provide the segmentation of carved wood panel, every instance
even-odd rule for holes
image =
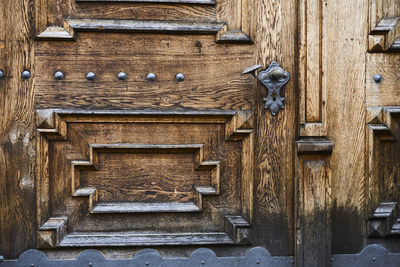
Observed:
[[[39,135],[38,152],[38,225],[38,247],[125,246],[224,244],[251,244],[252,196],[252,113],[231,111],[209,112],[115,111],[38,110],[38,131]]]
[[[327,73],[327,68],[326,57],[329,56],[327,43],[324,41],[327,35],[326,10],[327,2],[318,0],[300,0],[299,27],[299,87],[300,91],[299,98],[299,110],[300,136],[326,136],[326,106],[327,90],[326,77],[322,74]]]
[[[236,1],[230,0],[220,0],[216,1],[208,0],[143,0],[121,1],[86,1],[60,0],[56,1],[42,0],[36,0],[36,39],[71,40],[75,39],[75,33],[81,31],[103,31],[114,32],[118,31],[129,32],[146,32],[181,33],[215,34],[217,43],[252,43],[252,27],[253,19],[251,15],[253,8],[253,1],[245,0]]]

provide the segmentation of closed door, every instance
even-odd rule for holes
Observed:
[[[371,77],[376,71],[372,63],[379,55],[390,58],[393,66],[398,66],[396,35],[399,20],[393,19],[391,34],[371,25],[369,18],[399,17],[398,5],[389,1],[373,2],[241,0],[41,0],[31,1],[4,1],[0,13],[6,23],[1,26],[0,57],[2,106],[0,163],[1,187],[0,254],[13,259],[29,248],[41,249],[50,257],[70,259],[86,248],[96,248],[109,257],[124,257],[144,248],[155,248],[165,257],[187,256],[197,248],[210,247],[220,256],[239,256],[252,247],[262,246],[275,256],[294,257],[299,266],[328,266],[335,253],[358,253],[369,241],[366,220],[381,201],[368,180],[368,156],[368,123],[379,117],[385,104],[367,106],[381,96]],[[389,87],[398,85],[398,79],[382,77]],[[399,105],[398,96],[392,92],[392,105]]]

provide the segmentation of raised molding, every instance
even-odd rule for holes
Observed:
[[[216,43],[245,43],[252,44],[251,31],[251,24],[254,20],[251,15],[253,6],[252,1],[245,0],[235,1],[234,6],[230,7],[235,14],[230,16],[221,15],[216,17],[221,19],[210,19],[210,21],[148,20],[147,19],[139,20],[121,20],[117,18],[112,19],[81,18],[74,16],[72,8],[63,6],[57,9],[61,14],[48,13],[54,8],[49,0],[36,0],[36,39],[41,40],[75,40],[76,36],[76,32],[82,31],[109,32],[146,32],[192,34],[216,34]],[[76,0],[73,5],[85,2],[95,4],[101,2],[115,3],[120,2],[145,3],[176,4],[209,5],[217,5],[213,0],[112,0]],[[223,1],[219,1],[218,5],[224,5]]]
[[[112,31],[135,32],[144,32],[187,33],[216,33],[223,27],[224,23],[216,22],[176,21],[133,20],[121,20],[99,19],[66,19],[66,21],[70,26],[70,27],[76,31]]]
[[[37,243],[39,248],[101,246],[133,246],[178,245],[231,244],[250,244],[252,239],[251,221],[252,217],[252,163],[253,113],[249,111],[181,111],[131,110],[53,110],[37,110],[37,122],[39,135],[37,160],[38,164],[37,182],[38,210],[38,223],[40,227],[38,231]],[[177,213],[202,212],[204,196],[209,195],[219,196],[220,190],[221,161],[208,161],[204,159],[204,144],[179,144],[87,143],[83,136],[71,133],[68,124],[73,122],[86,123],[151,123],[220,124],[224,125],[226,141],[241,141],[242,165],[240,186],[244,188],[242,195],[242,214],[224,215],[225,224],[220,231],[196,233],[192,231],[172,233],[163,232],[153,233],[147,233],[131,231],[123,232],[68,232],[69,225],[79,221],[79,214],[93,214],[116,213],[123,214],[148,213],[159,213],[172,212]],[[206,170],[210,172],[210,185],[194,186],[194,202],[172,202],[150,203],[120,202],[101,202],[98,198],[97,189],[92,186],[80,186],[80,170],[98,171],[99,167],[98,153],[194,153],[194,170]],[[50,179],[49,165],[52,161],[49,157],[50,145],[52,141],[63,142],[66,153],[65,159],[70,162],[71,169],[70,174],[71,193],[74,198],[86,198],[86,205],[77,207],[70,214],[52,214],[49,192],[51,183]],[[72,144],[69,139],[76,135]],[[69,213],[74,208],[71,205]],[[78,144],[81,148],[74,148]],[[87,152],[82,151],[85,146]]]
[[[398,210],[398,202],[381,202],[376,209],[373,214],[368,220],[368,237],[385,237],[392,234],[392,230],[395,223],[398,218],[397,210]],[[394,231],[396,232],[396,228]]]
[[[400,51],[400,4],[396,1],[370,0],[369,3],[369,23],[368,48],[369,52],[385,52]]]
[[[89,213],[115,213],[170,212],[200,212],[202,209],[202,195],[218,195],[220,190],[220,161],[204,161],[203,157],[203,144],[166,145],[143,144],[131,144],[117,143],[115,144],[89,144],[89,161],[83,161],[75,160],[71,161],[71,183],[72,195],[76,197],[89,197]],[[102,152],[114,153],[129,152],[133,153],[138,152],[150,152],[153,151],[163,153],[183,153],[192,152],[196,153],[196,163],[195,170],[206,169],[211,171],[211,186],[195,186],[194,189],[196,193],[196,202],[178,203],[150,203],[143,205],[143,203],[98,203],[96,188],[86,187],[80,187],[79,183],[80,179],[80,174],[79,169],[85,169],[98,170],[98,158],[97,153]]]
[[[311,136],[318,136],[322,137],[327,135],[326,108],[327,91],[326,84],[326,76],[322,74],[327,71],[327,67],[325,63],[325,57],[330,56],[323,38],[326,34],[326,24],[323,20],[326,18],[324,1],[314,0],[301,0],[299,4],[299,99],[299,121],[300,125],[299,130],[299,135],[304,137]]]
[[[388,17],[382,18],[373,30],[369,33],[368,40],[368,46],[369,52],[376,52],[395,51],[399,49],[400,37],[400,16],[398,17]]]
[[[367,110],[367,173],[367,208],[369,214],[373,217],[373,215],[383,200],[380,199],[380,183],[378,163],[380,159],[376,156],[381,142],[397,142],[399,137],[398,134],[398,119],[400,115],[400,106],[387,106],[385,107],[368,107]],[[394,199],[393,201],[399,201]]]

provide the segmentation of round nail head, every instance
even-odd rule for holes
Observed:
[[[147,80],[151,82],[155,81],[156,79],[156,74],[152,73],[148,73],[146,77]]]
[[[4,78],[4,74],[2,70],[0,70],[0,79],[3,79]]]
[[[376,83],[380,83],[382,80],[382,75],[378,74],[375,74],[373,77],[374,82]]]
[[[96,78],[96,74],[93,72],[88,72],[86,76],[87,80],[95,80]]]
[[[185,77],[183,73],[177,73],[175,79],[176,77],[176,81],[180,82],[184,81]]]
[[[55,79],[58,80],[63,80],[64,79],[64,75],[63,72],[59,71],[57,71],[54,75]]]
[[[126,80],[127,76],[128,75],[124,72],[119,72],[117,77],[118,77],[119,80]]]
[[[24,79],[26,79],[30,78],[30,74],[31,75],[29,71],[26,70],[22,72],[21,77]]]

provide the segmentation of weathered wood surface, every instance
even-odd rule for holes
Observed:
[[[293,199],[293,145],[296,129],[295,121],[296,99],[295,80],[291,78],[282,93],[286,97],[285,109],[276,116],[271,116],[270,112],[264,108],[263,98],[267,95],[266,88],[260,85],[255,88],[255,163],[254,184],[255,188],[254,221],[255,243],[262,244],[273,254],[286,255],[292,255],[294,250]],[[280,66],[290,73],[296,73],[295,66],[296,24],[296,7],[293,2],[288,1],[258,0],[256,4],[256,36],[254,41],[256,46],[256,64],[267,66],[273,61],[278,62]]]
[[[369,0],[369,23],[368,50],[372,52],[399,51],[398,43],[400,39],[400,5],[399,1],[383,0]]]
[[[232,45],[228,46],[214,44],[213,36],[201,35],[169,35],[141,34],[137,35],[123,34],[108,34],[99,39],[97,33],[80,33],[76,42],[41,42],[36,44],[36,55],[38,72],[36,76],[36,98],[37,108],[112,108],[116,109],[127,108],[139,109],[144,108],[159,108],[170,109],[181,108],[204,109],[233,109],[252,110],[254,103],[252,82],[251,77],[247,77],[240,74],[242,70],[253,63],[252,47],[247,45],[239,46]],[[65,73],[65,79],[60,81],[54,80],[54,73],[57,69]],[[148,72],[154,72],[158,78],[153,82],[148,82],[145,78]],[[94,81],[86,81],[86,73],[90,71],[95,72],[97,77]],[[174,79],[177,72],[185,73],[185,81],[179,83]],[[121,71],[127,72],[127,80],[122,82],[117,79],[117,74]],[[78,96],[75,92],[82,92]]]
[[[38,121],[40,135],[38,185],[40,205],[38,209],[41,228],[38,232],[38,246],[42,248],[89,246],[97,242],[100,247],[108,242],[110,246],[137,246],[164,245],[241,244],[251,243],[252,195],[252,175],[252,112],[218,111],[123,111],[86,111],[60,110],[52,111],[40,110]],[[60,217],[64,218],[65,232],[57,225],[51,228],[45,226]],[[229,214],[242,218],[225,224]],[[117,231],[129,231],[135,234],[124,237]],[[181,237],[167,241],[169,235]],[[193,233],[204,233],[198,238]]]
[[[329,157],[334,148],[333,144],[327,140],[321,139],[301,139],[296,142],[296,150],[298,157],[296,162],[295,193],[296,209],[295,213],[296,227],[296,249],[295,254],[296,262],[296,266],[330,266],[331,262],[331,234],[332,228],[331,224],[332,198],[331,185],[332,181]]]
[[[327,56],[326,63],[329,67],[323,76],[326,76],[327,100],[328,139],[335,145],[330,159],[332,171],[332,253],[358,253],[363,245],[365,233],[365,153],[365,59],[368,16],[367,18],[368,4],[364,1],[347,1],[333,2],[327,1],[326,11],[327,17],[327,31],[324,37],[327,45],[325,52]]]
[[[281,0],[224,0],[213,2],[206,0],[137,0],[127,1],[43,0],[14,2],[9,0],[1,3],[0,17],[8,22],[0,26],[0,66],[6,77],[1,81],[0,154],[0,254],[14,258],[23,250],[36,247],[50,248],[62,245],[78,247],[81,238],[104,245],[108,238],[118,238],[114,245],[162,245],[170,234],[187,247],[164,247],[161,252],[166,255],[185,255],[202,244],[213,244],[220,255],[241,254],[249,243],[265,247],[274,255],[293,255],[299,247],[295,248],[297,227],[309,242],[301,243],[305,258],[297,260],[306,265],[323,265],[331,253],[358,253],[366,241],[366,220],[379,203],[397,201],[398,143],[394,143],[397,119],[385,120],[385,105],[399,105],[398,86],[398,54],[366,54],[371,36],[384,30],[379,24],[382,17],[399,17],[397,1],[301,1],[297,3]],[[264,108],[263,101],[267,91],[250,77],[240,75],[245,68],[258,63],[266,67],[272,61],[277,61],[292,77],[284,89],[285,109],[274,117]],[[79,248],[48,250],[53,257],[70,257],[79,253]],[[184,152],[174,147],[167,153],[159,147],[154,150],[150,146],[189,146],[204,145],[204,151],[186,147]],[[58,108],[59,115],[48,116],[52,111],[38,109],[37,126],[40,130],[35,141],[34,109]],[[324,137],[331,142],[294,144],[299,136],[309,140]],[[302,200],[295,197],[297,173],[302,173]],[[128,249],[103,249],[111,258],[126,255]],[[379,42],[394,41],[398,22]],[[19,77],[24,69],[32,71],[32,77],[25,81]],[[384,80],[378,85],[372,81],[372,75],[379,72]],[[157,74],[156,82],[148,82],[145,75],[151,71]],[[59,81],[54,80],[54,71],[63,71],[65,78]],[[117,235],[122,231],[130,231],[132,238],[125,240]],[[94,81],[88,81],[85,76],[91,70],[98,76]],[[185,73],[185,81],[177,82],[174,76],[179,72]],[[127,81],[117,80],[119,71],[127,72]],[[303,219],[300,226],[295,224],[296,215]],[[236,111],[255,111],[247,113],[236,116]],[[131,149],[147,143],[147,148]],[[202,230],[204,235],[193,235]]]
[[[400,63],[400,56],[397,54],[377,54],[375,53],[366,55],[367,62],[366,71],[366,104],[368,107],[395,106],[400,104],[400,73],[399,69]],[[379,83],[374,82],[373,77],[376,73],[382,75],[382,81]]]
[[[17,257],[20,253],[28,248],[35,247],[35,237],[32,233],[36,230],[35,193],[35,155],[34,124],[33,79],[24,80],[20,79],[22,70],[29,70],[34,76],[34,53],[32,36],[33,32],[33,7],[31,1],[25,0],[21,1],[0,1],[0,8],[0,56],[0,68],[4,73],[4,77],[0,82],[0,220],[0,254],[6,257]]]

